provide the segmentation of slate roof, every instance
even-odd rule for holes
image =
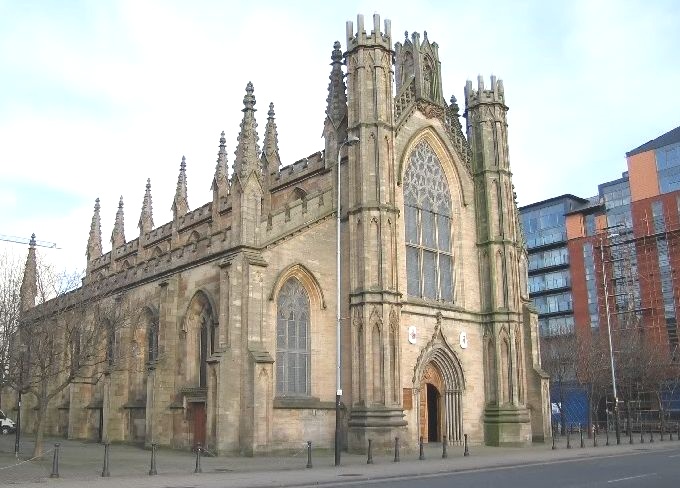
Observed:
[[[680,126],[664,134],[626,153],[627,158],[628,157],[648,151],[656,149],[672,144],[680,142]]]

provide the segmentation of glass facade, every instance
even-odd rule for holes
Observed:
[[[590,319],[590,324],[591,328],[599,328],[599,310],[596,278],[594,254],[593,244],[589,242],[584,244],[583,248],[584,262],[584,266],[588,304],[588,311]]]
[[[655,155],[658,179],[661,193],[667,193],[673,191],[680,190],[680,143],[674,143],[658,149],[655,151]]]
[[[539,315],[539,331],[542,336],[551,336],[574,333],[573,301],[571,290],[571,282],[569,254],[567,247],[566,214],[587,201],[570,195],[564,196],[525,208],[520,210],[528,251],[528,267],[529,275],[528,284],[530,296]],[[591,224],[594,230],[594,219]]]
[[[656,235],[656,239],[660,279],[661,292],[663,299],[665,321],[671,347],[678,345],[677,327],[671,263],[667,239],[665,234],[666,226],[662,203],[661,201],[654,201],[652,204],[652,217],[654,226],[653,230]]]

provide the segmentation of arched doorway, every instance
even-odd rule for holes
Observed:
[[[423,442],[441,442],[445,435],[449,444],[463,444],[463,413],[462,396],[465,384],[462,368],[456,355],[448,345],[438,329],[432,339],[422,352],[414,370],[414,388],[417,393],[416,397],[418,418],[418,435],[423,437]]]
[[[440,436],[441,426],[441,410],[440,405],[441,399],[441,395],[437,388],[429,382],[426,386],[427,404],[428,430],[427,441],[429,442],[437,442],[441,440]]]
[[[424,372],[420,386],[419,418],[420,422],[420,434],[423,438],[423,442],[438,442],[442,440],[443,423],[442,408],[442,394],[444,383],[441,375],[436,365],[429,363]]]

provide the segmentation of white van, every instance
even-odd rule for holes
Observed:
[[[0,433],[4,435],[9,434],[15,431],[16,426],[14,421],[5,415],[5,413],[0,409]]]

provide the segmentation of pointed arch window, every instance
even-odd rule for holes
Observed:
[[[277,302],[277,353],[276,360],[277,396],[310,396],[310,391],[310,351],[309,340],[310,318],[310,301],[308,293],[298,279],[291,277],[284,283],[279,292]]]
[[[404,180],[405,227],[406,245],[407,287],[408,295],[427,299],[453,302],[454,277],[453,272],[453,255],[451,249],[451,201],[449,188],[441,164],[430,145],[423,140],[416,147],[410,157]]]

